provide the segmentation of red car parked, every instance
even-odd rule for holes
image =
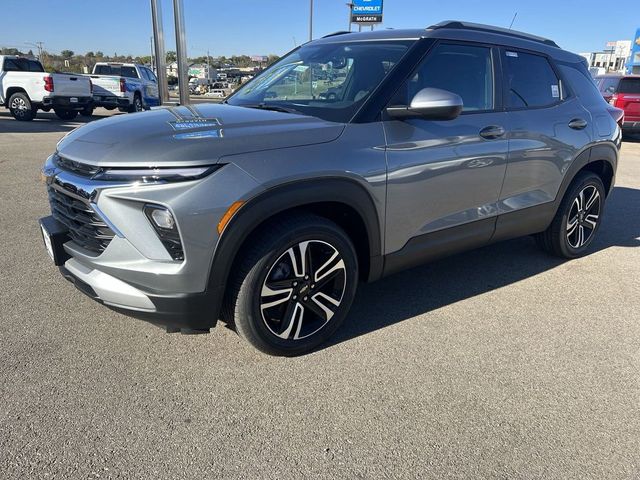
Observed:
[[[596,84],[603,96],[611,105],[624,110],[624,120],[622,126],[624,133],[640,133],[640,75],[630,75],[626,76],[618,75],[604,75],[595,77]]]

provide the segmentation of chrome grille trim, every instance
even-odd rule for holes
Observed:
[[[66,226],[69,230],[69,235],[73,242],[85,249],[98,254],[103,252],[114,237],[114,232],[99,214],[95,211],[87,200],[55,184],[49,184],[48,189],[49,201],[54,218]]]

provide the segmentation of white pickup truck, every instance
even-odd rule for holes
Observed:
[[[91,106],[92,96],[92,87],[89,79],[81,75],[54,73],[45,73],[42,64],[38,61],[23,57],[0,55],[0,104],[9,109],[12,115],[16,120],[27,121],[32,120],[36,115],[38,109],[49,111],[53,109],[57,116],[64,120],[70,120],[76,117],[79,112],[85,112]]]
[[[117,108],[121,111],[132,112],[137,112],[159,105],[159,93],[156,75],[152,70],[142,65],[131,63],[110,63],[100,62],[95,64],[90,78],[94,86],[93,97],[93,107],[105,107],[110,110]]]

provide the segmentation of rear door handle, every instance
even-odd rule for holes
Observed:
[[[588,124],[586,120],[579,118],[575,118],[570,121],[568,125],[569,125],[569,127],[576,130],[580,130],[586,128]]]
[[[502,126],[491,125],[493,126],[488,126],[482,129],[479,133],[480,136],[486,139],[495,139],[500,137],[505,134],[505,130]]]

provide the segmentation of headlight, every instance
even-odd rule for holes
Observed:
[[[107,181],[138,181],[144,183],[162,182],[160,181],[172,182],[193,180],[202,178],[210,174],[223,165],[213,165],[215,166],[163,168],[165,167],[149,168],[126,168],[104,167],[92,178]]]

